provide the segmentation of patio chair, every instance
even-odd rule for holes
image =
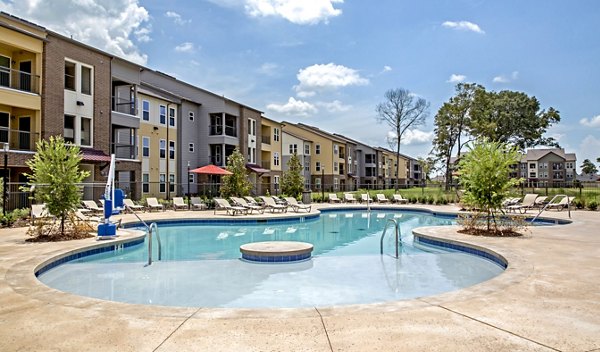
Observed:
[[[560,201],[556,203],[551,203],[547,205],[546,209],[554,209],[560,211],[570,206],[571,204],[575,199],[575,197],[570,197],[566,196],[560,199]]]
[[[264,204],[259,204],[256,200],[256,199],[250,196],[245,196],[243,197],[247,202],[248,204],[253,205],[260,206]]]
[[[144,211],[145,209],[145,207],[141,205],[135,204],[131,199],[125,198],[127,199],[123,199],[124,204],[126,207],[126,209],[128,209],[133,212],[133,211],[138,210]]]
[[[297,198],[290,197],[286,197],[283,199],[285,199],[294,212],[299,212],[299,210],[305,210],[308,212],[312,211],[311,210],[311,205],[307,204],[300,203],[295,199]]]
[[[238,214],[247,214],[247,209],[243,207],[239,206],[233,206],[226,200],[222,198],[214,198],[215,204],[214,213],[215,215],[218,210],[224,210],[229,214],[233,216],[237,215]]]
[[[191,197],[190,201],[191,205],[191,207],[193,210],[197,209],[201,210],[206,209],[208,208],[206,204],[202,201],[200,197]]]
[[[390,201],[385,197],[385,195],[383,194],[376,194],[376,198],[379,203],[386,203]]]
[[[356,203],[357,201],[353,194],[349,193],[344,193],[344,201],[348,203]]]
[[[337,196],[337,194],[333,193],[329,193],[331,194],[328,194],[329,203],[341,203],[341,201]]]
[[[246,200],[246,199],[238,197],[230,197],[233,202],[238,206],[240,206],[245,208],[252,214],[253,211],[257,211],[259,213],[264,213],[265,208],[264,206],[256,205],[249,204]]]
[[[45,203],[41,203],[43,204],[32,204],[31,207],[31,217],[32,225],[35,225],[35,220],[48,219],[53,219],[54,217],[48,211]]]
[[[82,203],[86,209],[87,209],[95,213],[100,213],[101,215],[104,211],[103,208],[99,207],[98,206],[96,202],[92,200],[83,200]]]
[[[501,207],[507,210],[509,206],[517,205],[520,200],[520,198],[514,198],[510,197],[503,200]]]
[[[408,200],[404,198],[403,198],[401,194],[393,194],[392,201],[394,203],[404,204],[408,203]]]
[[[173,206],[174,210],[183,209],[187,210],[189,208],[188,204],[186,204],[183,198],[184,197],[174,197],[173,200]]]
[[[537,194],[526,194],[520,204],[511,205],[507,207],[508,212],[509,211],[518,211],[521,213],[526,213],[528,209],[530,209],[534,207],[535,201],[538,196]]]
[[[534,202],[534,208],[542,208],[548,203],[547,196],[540,196],[536,198]]]
[[[373,202],[373,200],[368,193],[364,194],[361,194],[361,202]]]
[[[150,211],[155,210],[153,209],[164,211],[164,206],[158,202],[157,198],[153,197],[148,197],[150,198],[146,198],[147,208]]]
[[[263,196],[259,197],[264,201],[265,205],[266,208],[270,209],[273,214],[276,210],[278,210],[282,212],[287,212],[287,206],[285,205],[275,203],[274,199],[270,197]]]

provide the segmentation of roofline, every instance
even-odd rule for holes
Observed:
[[[319,128],[301,123],[294,124],[292,123],[288,123],[289,124],[294,125],[300,128],[303,128],[311,132],[321,136],[332,140],[338,142],[345,142],[345,141],[338,137],[337,137],[330,133],[319,129]],[[282,123],[287,123],[285,121]]]
[[[295,138],[305,141],[313,143],[314,141],[311,140],[304,137],[300,136],[288,131],[282,130],[282,133],[285,133]]]
[[[30,32],[14,26],[8,23],[0,22],[0,26],[14,31],[31,37],[42,41],[47,43],[47,39],[34,33]],[[38,25],[20,18],[5,12],[0,12],[1,16],[20,22],[25,25],[35,28],[41,31],[47,32],[46,28],[42,27]]]

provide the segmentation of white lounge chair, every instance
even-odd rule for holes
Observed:
[[[131,199],[125,198],[127,199],[123,199],[124,204],[126,207],[126,209],[130,209],[132,211],[139,210],[144,211],[145,209],[145,207],[144,206],[135,204]]]
[[[344,193],[344,201],[348,203],[356,203],[357,201],[353,194],[349,193]]]
[[[331,194],[328,194],[329,203],[341,203],[341,201],[337,196],[337,194],[333,193],[329,193]]]
[[[538,196],[537,194],[526,194],[520,204],[511,205],[507,207],[508,212],[509,211],[518,211],[521,213],[526,213],[528,209],[530,209],[534,207],[535,203],[535,201]]]
[[[251,205],[262,206],[256,200],[256,199],[250,196],[246,196],[242,197],[247,201],[247,203]]]
[[[99,207],[95,201],[91,200],[83,200],[82,203],[86,209],[96,213],[103,213],[103,208]]]
[[[404,198],[403,198],[401,194],[393,194],[392,202],[395,203],[404,204],[408,203],[408,200]]]
[[[371,195],[364,193],[366,194],[361,194],[361,202],[373,202],[373,199],[369,196]]]
[[[287,206],[285,205],[275,203],[274,199],[270,197],[263,196],[259,197],[264,201],[265,205],[265,207],[271,210],[271,212],[276,212],[274,211],[278,210],[282,212],[287,212]]]
[[[48,211],[46,207],[46,204],[32,204],[31,207],[31,220],[33,225],[35,224],[35,220],[49,219],[53,219],[54,218]]]
[[[150,211],[155,210],[153,209],[164,211],[164,206],[158,202],[157,198],[153,197],[149,197],[151,198],[146,198],[147,208]]]
[[[174,197],[173,200],[173,206],[174,210],[183,209],[187,210],[188,209],[189,209],[188,203],[187,205],[182,197]]]
[[[551,203],[547,205],[546,209],[555,209],[559,211],[563,210],[565,208],[569,207],[574,200],[575,200],[575,197],[570,197],[566,196],[560,199],[560,201],[556,203]]]
[[[246,199],[238,197],[230,197],[233,202],[238,206],[244,207],[245,208],[252,213],[253,211],[257,211],[259,213],[264,213],[265,208],[264,206],[256,205],[249,204],[246,200]]]
[[[243,207],[239,206],[233,206],[226,200],[222,198],[214,198],[215,204],[214,213],[215,215],[218,210],[224,210],[229,214],[233,216],[239,214],[247,214],[247,209]]]
[[[294,212],[299,212],[299,210],[305,210],[308,212],[312,211],[311,210],[311,205],[307,204],[297,203],[299,202],[295,199],[297,198],[289,197],[285,197],[285,199]]]
[[[200,210],[207,209],[207,205],[202,201],[200,197],[191,197],[190,202],[193,210],[198,209]]]
[[[385,195],[383,194],[376,194],[376,198],[379,203],[386,203],[390,201],[385,197]]]

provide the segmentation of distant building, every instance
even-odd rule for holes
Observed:
[[[536,186],[544,185],[553,186],[558,186],[562,184],[573,182],[576,176],[575,167],[576,169],[576,157],[575,153],[565,153],[564,149],[560,148],[552,148],[550,149],[529,149],[522,157],[520,163],[511,174],[516,177],[521,177],[526,180],[526,184]]]

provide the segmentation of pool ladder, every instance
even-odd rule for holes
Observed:
[[[568,212],[568,217],[571,218],[570,200],[567,195],[559,194],[553,197],[549,202],[544,205],[539,212],[531,221],[532,223],[545,211],[548,206],[554,203],[557,198],[562,199],[563,197],[567,197],[566,208],[567,206]]]
[[[129,207],[125,205],[128,210],[135,215],[138,220],[145,226],[147,232],[148,240],[148,261],[147,266],[152,265],[152,242],[153,234],[156,233],[156,235],[158,246],[158,260],[160,261],[162,257],[161,251],[162,247],[160,238],[157,224],[154,222],[149,225],[143,220],[139,216],[134,210]]]
[[[400,230],[398,222],[394,219],[388,219],[385,226],[380,239],[380,254],[383,255],[383,240],[389,225],[392,223],[395,229],[395,258],[398,259],[399,257],[399,248],[401,245]]]

